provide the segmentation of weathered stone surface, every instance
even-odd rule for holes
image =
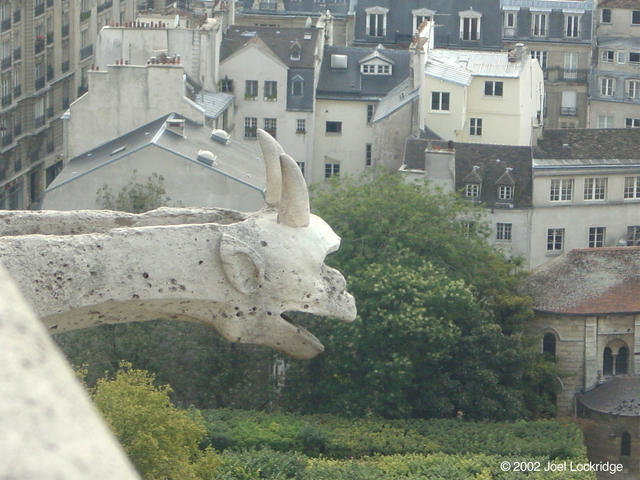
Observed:
[[[67,480],[106,479],[135,479],[139,478],[119,446],[95,411],[90,401],[46,331],[21,296],[4,269],[0,267],[0,358],[2,365],[0,372],[1,397],[0,406],[0,479],[63,479]]]

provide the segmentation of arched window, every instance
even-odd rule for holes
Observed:
[[[615,362],[615,374],[617,375],[628,374],[628,351],[627,347],[621,347],[618,352]]]
[[[555,361],[556,353],[556,336],[552,333],[546,333],[543,338],[543,346],[542,348],[543,354],[549,354]]]
[[[303,96],[304,81],[302,77],[298,75],[297,75],[293,77],[292,82],[292,95],[295,96]]]
[[[613,358],[611,350],[608,346],[604,349],[603,358],[603,375],[612,375],[613,373]]]
[[[631,450],[631,437],[629,433],[627,432],[623,432],[621,439],[621,444],[620,455],[623,456],[630,456]]]

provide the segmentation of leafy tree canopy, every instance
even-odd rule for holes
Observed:
[[[163,176],[155,173],[148,177],[145,183],[139,182],[136,177],[137,171],[134,169],[132,177],[128,184],[121,189],[115,196],[111,188],[106,184],[99,188],[97,192],[97,202],[102,208],[111,210],[124,211],[132,213],[142,213],[159,207],[165,205],[170,200],[166,193]]]

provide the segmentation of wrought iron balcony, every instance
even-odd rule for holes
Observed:
[[[83,60],[92,55],[93,53],[93,45],[89,45],[80,49],[80,59]]]
[[[567,116],[576,116],[577,114],[577,108],[575,107],[561,107],[560,110],[560,115]]]
[[[35,54],[37,54],[43,51],[45,46],[45,42],[44,38],[37,38],[34,46]]]

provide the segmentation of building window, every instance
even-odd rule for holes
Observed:
[[[481,13],[471,10],[470,11],[460,12],[460,39],[467,41],[476,41],[480,39],[480,35]]]
[[[386,75],[391,75],[391,66],[389,65],[377,65],[377,74]]]
[[[640,226],[627,226],[627,233],[626,246],[640,246]]]
[[[627,86],[627,93],[630,98],[640,98],[640,81],[638,80],[629,80]]]
[[[233,92],[233,80],[226,77],[220,80],[220,90],[223,92]]]
[[[532,19],[531,23],[532,29],[532,35],[538,37],[546,37],[547,33],[547,13],[532,13]]]
[[[297,119],[296,122],[296,133],[306,133],[306,120],[304,119]]]
[[[264,92],[265,100],[270,101],[276,101],[277,99],[277,82],[275,81],[265,81],[264,84]]]
[[[512,237],[512,223],[497,223],[496,230],[496,240],[507,241],[511,241]]]
[[[485,81],[484,92],[486,96],[503,96],[503,81]]]
[[[374,37],[384,37],[386,33],[386,25],[387,19],[386,17],[388,9],[376,6],[365,9],[367,15],[366,20],[366,27],[367,35]]]
[[[598,118],[598,128],[613,128],[613,123],[614,119],[613,116],[609,115],[599,115]]]
[[[608,347],[607,346],[604,350],[603,355],[603,375],[607,376],[608,375],[612,375],[613,373],[613,356],[610,348]]]
[[[245,99],[250,99],[254,100],[257,99],[258,93],[258,81],[256,80],[246,80],[245,83]]]
[[[304,177],[305,171],[305,162],[296,162],[298,166],[299,167],[302,174]]]
[[[516,32],[517,13],[513,11],[504,11],[504,36],[514,36]]]
[[[340,170],[340,164],[338,163],[331,163],[327,162],[326,164],[325,162],[325,178],[329,178],[333,176],[339,176]]]
[[[622,433],[621,440],[620,455],[623,456],[630,456],[631,454],[631,435],[626,431]]]
[[[341,133],[342,131],[342,122],[334,121],[326,121],[326,133]]]
[[[417,32],[421,24],[425,21],[429,21],[431,20],[431,16],[425,15],[426,16],[420,15],[415,15],[413,16],[414,22],[414,32]]]
[[[375,65],[369,64],[363,64],[361,67],[361,73],[366,75],[375,74]]]
[[[245,129],[244,130],[244,136],[248,138],[255,138],[257,133],[257,117],[245,117],[244,122]]]
[[[602,50],[601,55],[601,60],[606,63],[612,63],[614,62],[614,58],[615,52],[612,50]]]
[[[277,119],[273,118],[264,118],[264,130],[268,133],[273,137],[276,138],[277,128]]]
[[[547,252],[561,252],[563,249],[564,228],[549,228],[547,236]]]
[[[625,177],[624,196],[625,199],[636,199],[640,198],[640,176],[633,176],[631,177]]]
[[[550,198],[551,201],[568,201],[572,200],[572,195],[574,179],[551,179]]]
[[[375,105],[373,104],[368,104],[367,107],[367,111],[366,118],[367,124],[371,123],[372,120],[374,116],[375,110]]]
[[[580,15],[576,15],[570,14],[572,15],[565,15],[565,32],[566,38],[579,38],[579,29]]]
[[[482,119],[480,118],[470,118],[470,135],[473,136],[481,136],[482,134]]]
[[[626,128],[639,128],[640,126],[640,118],[626,118],[625,120],[625,124]]]
[[[292,79],[292,95],[295,96],[301,96],[303,95],[303,91],[304,81],[302,77],[298,75]]]
[[[618,51],[617,54],[617,60],[616,60],[618,64],[622,64],[626,63],[626,53],[622,51]]]
[[[606,192],[608,179],[605,177],[595,177],[593,178],[586,178],[584,182],[584,200],[604,200],[606,196]]]
[[[372,164],[372,144],[368,143],[365,146],[365,166],[371,166]]]
[[[600,79],[600,91],[601,95],[606,96],[613,96],[615,92],[614,89],[615,79],[613,78],[604,77]]]
[[[633,10],[632,13],[632,25],[640,25],[640,10]]]
[[[564,54],[564,69],[563,76],[565,80],[576,80],[578,71],[578,61],[579,57],[577,53],[573,52],[569,52]]]
[[[639,64],[640,62],[640,52],[629,52],[629,63],[635,64]]]
[[[450,92],[432,92],[432,98],[431,109],[434,110],[445,111],[449,111],[450,99]]]
[[[546,333],[543,338],[542,347],[542,351],[543,355],[547,354],[551,357],[554,361],[556,357],[556,336],[552,333]]]
[[[531,51],[530,53],[531,57],[537,60],[542,70],[545,71],[547,67],[547,60],[548,52],[546,51]]]
[[[614,375],[624,375],[628,373],[628,359],[629,353],[628,348],[623,346],[619,349],[615,359],[615,368]]]
[[[601,15],[600,17],[601,23],[611,23],[611,10],[609,9],[602,9],[601,11]]]
[[[590,227],[589,230],[588,246],[591,248],[603,247],[605,240],[605,227]]]
[[[471,184],[466,184],[465,187],[465,197],[470,198],[477,198],[479,197],[480,189],[480,185],[475,183]]]
[[[291,46],[290,51],[290,60],[293,61],[299,61],[301,57],[301,46],[296,42]]]
[[[498,199],[501,200],[512,200],[513,198],[513,186],[511,185],[502,185],[498,186]]]

